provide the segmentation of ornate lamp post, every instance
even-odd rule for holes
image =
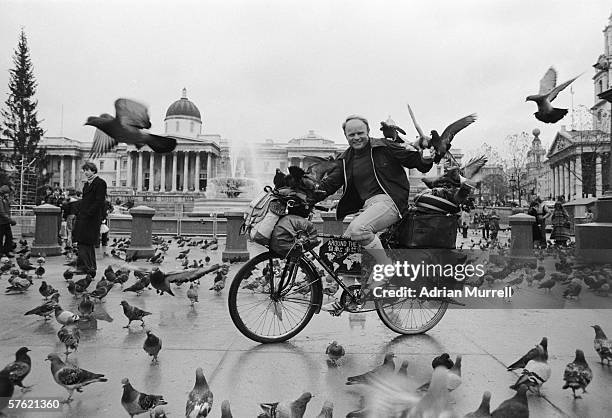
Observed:
[[[510,179],[509,178],[510,187],[512,194],[512,200],[514,204],[514,192],[516,185],[516,180],[514,175],[513,173]]]

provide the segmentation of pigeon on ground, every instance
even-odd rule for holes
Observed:
[[[149,411],[149,417],[152,418],[166,418],[170,415],[162,405],[158,405],[153,409]]]
[[[529,413],[528,402],[526,393],[528,388],[524,385],[521,385],[518,389],[516,394],[511,398],[504,401],[491,413],[491,418],[529,418]]]
[[[83,387],[96,382],[106,382],[107,380],[104,375],[91,372],[68,363],[64,363],[57,354],[52,353],[47,356],[46,360],[51,361],[51,372],[56,383],[64,387],[69,393],[68,398],[61,403],[68,403],[72,401],[72,396],[74,391],[81,392]]]
[[[454,390],[461,385],[462,381],[461,374],[461,366],[462,356],[458,355],[453,365],[450,369],[446,369],[446,365],[437,366],[443,368],[448,371],[449,376],[447,377],[448,388],[447,388],[449,392]],[[428,382],[417,388],[417,392],[423,392],[428,390],[431,384],[432,383]]]
[[[556,282],[556,281],[552,279],[548,279],[548,280],[543,281],[538,285],[538,289],[544,289],[544,291],[548,290],[549,292],[555,286]]]
[[[387,353],[384,358],[383,363],[370,371],[367,372],[360,375],[352,376],[348,377],[346,384],[351,385],[369,382],[372,379],[378,377],[376,376],[384,375],[388,373],[393,373],[395,370],[395,365],[394,361],[395,353]]]
[[[16,261],[20,269],[24,271],[30,271],[35,269],[36,267],[33,266],[28,259],[22,256],[18,257],[17,257]]]
[[[89,296],[96,299],[100,302],[106,297],[114,285],[115,284],[111,282],[108,286],[104,287],[98,287],[93,291],[89,293]]]
[[[195,303],[199,302],[198,297],[198,292],[196,288],[195,287],[194,283],[191,283],[189,288],[187,292],[187,296],[191,303],[192,308],[193,307]]]
[[[601,361],[601,364],[604,364],[604,360],[607,361],[608,366],[612,360],[612,340],[608,339],[602,328],[598,325],[591,326],[595,331],[594,348],[600,357]]]
[[[224,289],[227,276],[220,271],[218,271],[214,279],[213,286],[208,290],[213,290],[218,294]]]
[[[55,307],[58,303],[59,297],[59,293],[54,293],[50,298],[50,299],[45,302],[41,305],[26,312],[24,316],[31,315],[35,315],[42,316],[46,321],[53,315],[55,311]]]
[[[141,321],[141,326],[144,327],[144,317],[152,314],[151,313],[134,306],[132,306],[126,301],[121,301],[120,305],[123,307],[124,314],[129,321],[127,325],[122,328],[129,328],[132,321]]]
[[[395,121],[393,121],[390,116],[386,121],[380,122],[381,126],[380,130],[382,131],[384,137],[394,142],[399,143],[404,143],[404,140],[398,134],[406,135],[406,133],[403,129],[396,125]]]
[[[61,327],[57,334],[59,339],[65,346],[66,350],[64,354],[68,357],[71,352],[70,350],[77,351],[80,340],[80,333],[79,329],[76,325],[72,324],[73,325],[65,325]]]
[[[336,342],[338,341],[333,341],[326,347],[326,353],[328,357],[328,365],[332,366],[337,366],[339,360],[345,355],[345,351],[343,347]]]
[[[167,153],[171,152],[175,149],[177,142],[175,138],[159,136],[141,130],[150,128],[151,124],[147,108],[143,104],[124,98],[120,98],[115,101],[115,118],[108,114],[103,114],[99,117],[93,116],[88,117],[85,125],[93,126],[97,128],[94,138],[93,145],[90,154],[90,160],[110,151],[120,142],[132,145],[139,149],[147,145],[154,151],[158,153]]]
[[[481,403],[476,411],[467,414],[463,418],[490,418],[491,416],[490,408],[491,392],[485,391],[483,394]]]
[[[221,405],[221,418],[233,418],[233,416],[230,408],[230,404],[228,400],[223,400],[222,404]]]
[[[44,298],[46,300],[52,295],[58,291],[50,285],[48,285],[46,281],[42,281],[41,285],[39,288],[39,292]]]
[[[146,282],[140,279],[139,279],[131,286],[123,290],[123,292],[132,292],[136,293],[137,296],[140,296],[147,286]]]
[[[160,405],[166,405],[167,403],[161,395],[151,395],[140,392],[134,389],[127,378],[122,378],[123,392],[121,400],[121,404],[131,417],[144,413],[155,408]]]
[[[78,310],[81,315],[81,317],[89,317],[93,314],[94,308],[94,304],[87,293],[84,293],[80,302],[78,306]]]
[[[186,418],[200,418],[209,416],[211,410],[213,405],[213,394],[209,387],[203,372],[202,368],[198,367],[196,370],[196,380],[193,388],[189,394],[186,406]],[[229,402],[228,404],[228,410],[229,408]]]
[[[21,277],[9,278],[10,285],[6,289],[6,293],[13,294],[22,293],[26,291],[30,288],[33,283],[30,277],[26,276],[25,278]]]
[[[62,325],[67,325],[75,323],[79,321],[79,316],[69,311],[64,310],[60,305],[55,305],[55,317],[58,323]]]
[[[547,361],[547,356],[542,346],[538,345],[536,348],[537,352],[535,357],[528,362],[514,385],[510,386],[510,388],[516,390],[523,385],[527,386],[528,391],[537,392],[539,396],[541,396],[540,389],[543,384],[551,377],[551,368]]]
[[[510,371],[524,368],[530,360],[533,360],[538,354],[539,346],[543,349],[545,359],[548,360],[548,353],[547,349],[548,341],[547,337],[543,337],[538,345],[531,349],[524,355],[518,360],[507,367],[507,370]]]
[[[551,66],[540,81],[540,89],[538,94],[527,96],[526,101],[535,101],[538,107],[538,111],[534,114],[537,120],[547,123],[555,123],[562,119],[569,111],[566,109],[554,108],[551,103],[557,96],[557,95],[581,75],[579,75],[557,86],[556,84],[557,78],[557,71]]]
[[[148,329],[146,332],[147,337],[144,342],[143,349],[149,356],[153,357],[152,360],[153,363],[158,363],[158,355],[161,350],[162,346],[162,340],[150,331]]]
[[[586,393],[586,388],[593,378],[593,375],[591,370],[587,363],[582,350],[577,349],[574,361],[568,364],[565,369],[563,378],[566,384],[561,388],[563,389],[572,388],[574,399],[581,398],[581,396],[575,394],[577,389],[582,389],[583,393]]]
[[[22,347],[15,353],[15,361],[11,362],[0,371],[0,375],[7,375],[12,384],[21,387],[23,392],[30,390],[31,386],[24,386],[23,381],[31,371],[31,359],[27,353],[31,351],[26,347]]]
[[[280,402],[276,403],[263,403],[259,405],[265,413],[259,415],[268,418],[303,418],[308,403],[313,397],[310,392],[305,392],[293,401]]]

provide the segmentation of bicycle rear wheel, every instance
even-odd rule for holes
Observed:
[[[375,305],[377,313],[382,322],[390,329],[400,334],[409,335],[423,334],[433,328],[443,317],[448,307],[448,302],[443,300],[427,299],[407,298],[397,301],[391,301],[380,299],[375,300]]]
[[[293,269],[286,267],[288,261],[270,252],[265,252],[248,261],[237,273],[230,287],[228,301],[231,319],[240,332],[248,338],[261,343],[272,343],[285,341],[297,335],[310,321],[316,310],[316,283],[319,278],[312,276],[305,262],[301,259],[294,265]],[[282,275],[286,286],[281,295],[275,296],[270,293],[271,286],[277,291]],[[288,282],[293,279],[293,283]]]

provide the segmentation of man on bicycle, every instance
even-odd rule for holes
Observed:
[[[408,206],[410,184],[404,168],[415,168],[424,174],[433,167],[434,156],[425,156],[422,151],[410,146],[405,147],[386,139],[373,138],[369,136],[370,131],[368,121],[362,117],[353,115],[346,118],[342,127],[350,147],[338,157],[336,167],[318,184],[318,189],[324,191],[328,196],[336,192],[340,187],[344,186],[343,194],[336,209],[336,219],[341,219],[350,214],[356,213],[363,209],[349,224],[345,236],[359,242],[378,264],[393,264],[386,254],[377,233],[384,230],[398,221]],[[337,316],[345,308],[336,300],[325,305],[320,308]],[[367,291],[364,283],[363,291]]]

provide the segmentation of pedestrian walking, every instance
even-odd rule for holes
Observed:
[[[11,218],[10,207],[10,188],[7,184],[0,187],[0,250],[1,254],[10,258],[14,257],[13,253],[12,253],[14,246],[12,231],[12,226],[16,225],[16,221]]]
[[[533,200],[530,204],[527,214],[534,217],[536,219],[532,225],[532,237],[534,245],[539,248],[546,245],[546,241],[542,237],[541,231],[541,227],[538,216],[538,204],[536,200]]]
[[[81,166],[86,181],[83,187],[83,196],[79,206],[79,210],[75,220],[75,225],[73,233],[73,239],[78,243],[77,274],[88,274],[95,276],[97,268],[94,245],[99,241],[100,233],[100,227],[102,220],[106,197],[107,185],[105,181],[97,176],[97,168],[95,164],[91,162],[87,162]]]
[[[482,227],[482,235],[483,239],[489,239],[490,231],[490,218],[489,220],[490,215],[489,211],[487,207],[484,207],[480,219]]]
[[[540,233],[543,243],[546,243],[546,222],[552,215],[551,211],[548,208],[543,202],[539,195],[536,199],[537,207],[537,221],[540,226]]]

